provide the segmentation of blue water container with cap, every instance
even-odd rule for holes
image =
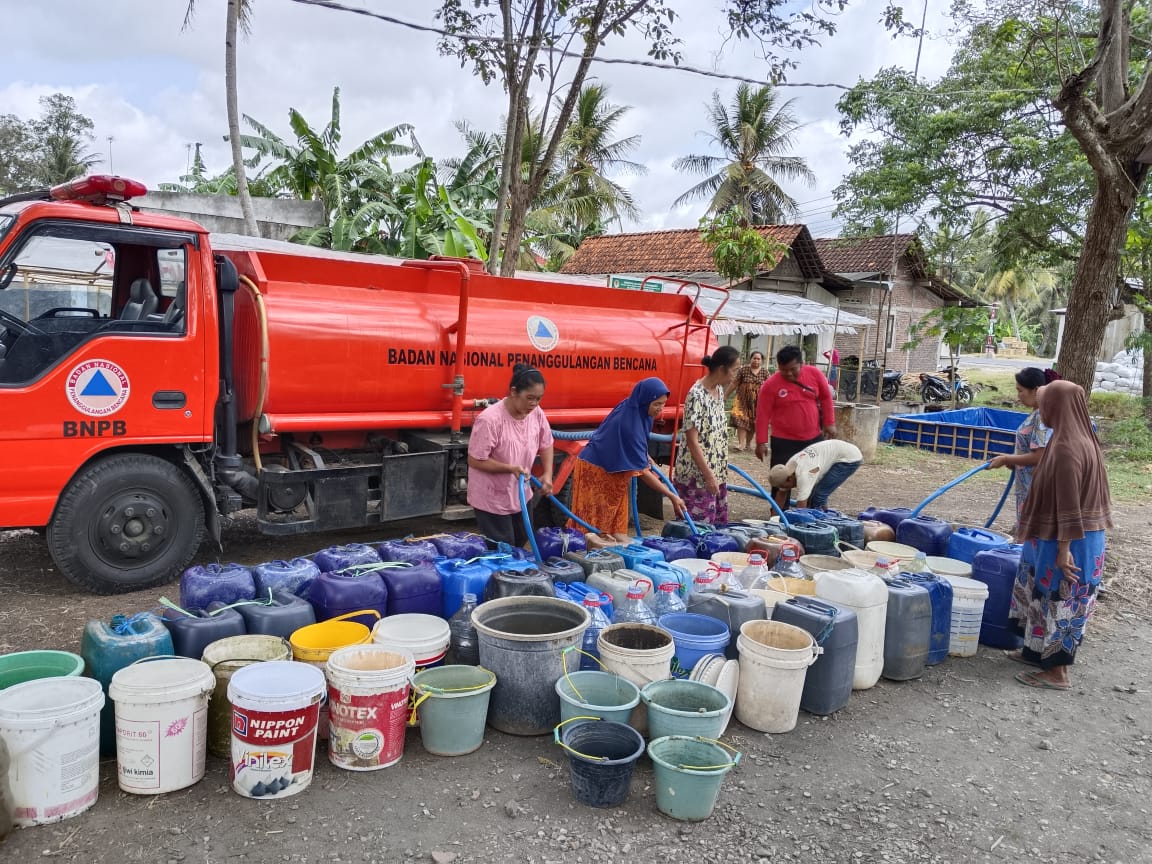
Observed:
[[[336,572],[353,566],[380,563],[380,558],[376,550],[366,544],[353,543],[342,545],[336,545],[325,548],[314,555],[314,561],[322,572]]]
[[[1009,615],[1013,590],[1022,554],[1022,546],[1014,544],[977,553],[973,560],[972,578],[988,586],[988,597],[985,602],[979,638],[980,644],[1012,651],[1022,646],[1023,641]]]
[[[640,563],[658,563],[666,560],[661,552],[637,542],[625,545],[618,545],[606,547],[606,549],[620,555],[623,560],[626,569],[635,569]]]
[[[658,552],[662,555],[665,561],[670,562],[685,558],[697,558],[696,543],[692,539],[669,537],[644,537],[640,544]]]
[[[456,558],[439,557],[433,563],[441,579],[442,617],[448,621],[461,608],[465,594],[474,594],[478,599],[484,597],[486,587],[493,573],[492,569],[479,562]]]
[[[375,564],[353,565],[334,572],[324,572],[312,582],[305,598],[312,604],[317,622],[321,622],[356,611],[374,609],[378,616],[365,615],[350,619],[371,628],[379,618],[387,615],[387,588],[379,573],[380,561]]]
[[[949,539],[947,550],[947,557],[973,565],[975,557],[978,553],[1009,546],[1011,542],[1009,537],[1001,534],[984,529],[964,526],[956,529]]]
[[[408,563],[413,564],[424,562],[429,562],[440,556],[440,552],[434,544],[428,540],[406,539],[384,541],[376,545],[376,550],[382,562]]]
[[[912,516],[912,510],[908,508],[881,508],[871,507],[858,514],[859,521],[878,521],[888,525],[895,533],[901,523]]]
[[[252,599],[255,594],[255,584],[252,572],[248,567],[237,563],[212,563],[207,565],[196,565],[186,569],[180,579],[180,606],[184,608],[205,608],[216,601],[226,605],[242,600]]]
[[[289,561],[277,560],[256,565],[252,570],[255,589],[255,597],[266,597],[269,590],[276,591],[284,591],[300,595],[306,588],[320,573],[320,568],[309,558],[298,557]]]
[[[286,591],[273,591],[254,602],[238,604],[235,608],[245,622],[245,632],[250,635],[266,635],[289,639],[291,634],[302,627],[316,623],[315,615],[312,605],[302,598]]]
[[[930,573],[905,573],[900,575],[922,586],[928,591],[931,604],[931,625],[929,651],[925,662],[928,667],[944,661],[948,655],[952,610],[953,589],[951,583],[946,578]]]
[[[923,552],[927,556],[948,557],[949,542],[954,530],[949,522],[935,517],[920,515],[902,520],[896,530],[896,541]]]
[[[586,551],[587,547],[585,538],[583,533],[573,529],[553,527],[543,527],[536,530],[535,534],[538,549],[542,558],[563,557],[567,552]]]

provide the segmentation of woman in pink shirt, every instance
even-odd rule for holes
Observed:
[[[518,363],[514,368],[508,395],[482,412],[473,424],[468,447],[468,482],[467,501],[474,511],[480,533],[492,540],[522,547],[528,540],[521,514],[518,484],[526,484],[536,457],[540,456],[542,493],[550,494],[552,490],[554,457],[553,438],[548,420],[539,406],[545,390],[544,377],[537,369]]]

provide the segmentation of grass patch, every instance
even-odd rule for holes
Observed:
[[[1011,370],[978,369],[964,370],[964,376],[974,391],[973,404],[1000,407],[1008,407],[1023,408],[1016,402],[1015,372]]]
[[[1092,416],[1106,420],[1115,421],[1124,421],[1139,418],[1143,415],[1144,404],[1142,399],[1125,394],[1102,392],[1091,393],[1089,400],[1089,410]]]

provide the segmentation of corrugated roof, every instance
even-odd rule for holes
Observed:
[[[702,271],[716,272],[711,253],[702,240],[699,229],[688,228],[662,231],[608,235],[586,238],[562,268],[562,272],[575,274],[664,273]],[[810,244],[811,238],[804,225],[767,225],[755,227],[758,232],[791,248],[801,235]],[[806,262],[798,255],[797,260],[803,266]]]
[[[893,256],[904,263],[913,279],[927,283],[926,288],[945,300],[968,301],[968,296],[938,276],[933,275],[924,250],[917,236],[911,233],[850,238],[818,238],[814,242],[824,266],[832,273],[855,280],[870,276],[887,276],[892,269]]]

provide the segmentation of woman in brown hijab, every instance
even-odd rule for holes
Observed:
[[[1014,588],[1010,613],[1024,634],[1024,648],[1012,658],[1040,667],[1014,676],[1023,685],[1041,689],[1070,690],[1069,672],[1094,607],[1104,561],[1105,530],[1111,527],[1109,489],[1103,456],[1092,426],[1084,390],[1069,381],[1055,381],[1036,390],[1042,422],[1053,432],[1034,473],[1031,486],[1021,511],[1018,539],[1023,545],[1022,561]]]

